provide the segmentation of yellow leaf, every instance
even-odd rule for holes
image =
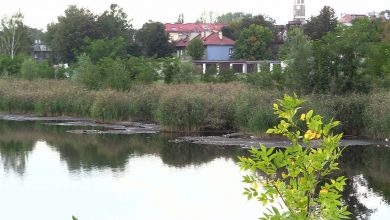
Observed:
[[[304,121],[306,116],[305,114],[302,114],[300,118],[301,121]]]
[[[288,175],[287,176],[284,172],[281,174],[283,179],[285,179],[289,176]]]
[[[320,190],[320,193],[328,193],[328,189],[324,188]]]

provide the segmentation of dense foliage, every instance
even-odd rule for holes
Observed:
[[[261,219],[346,219],[350,213],[340,200],[343,189],[346,184],[345,176],[335,177],[330,176],[333,172],[339,169],[338,160],[343,150],[339,148],[339,142],[343,134],[333,134],[333,129],[338,126],[341,122],[332,120],[328,123],[323,122],[322,116],[314,114],[313,110],[303,113],[299,117],[300,107],[304,101],[297,98],[285,95],[284,99],[279,100],[279,104],[274,104],[274,113],[279,117],[279,124],[267,130],[267,134],[282,135],[289,139],[292,143],[283,150],[276,150],[272,148],[267,149],[263,144],[259,149],[253,147],[250,151],[251,157],[240,157],[240,165],[242,169],[251,171],[251,175],[244,176],[244,182],[252,186],[245,189],[245,193],[249,199],[256,198],[264,205],[272,205]]]

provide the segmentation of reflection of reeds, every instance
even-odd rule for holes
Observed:
[[[276,122],[271,108],[276,99],[282,97],[282,93],[275,90],[266,90],[253,87],[238,82],[232,83],[210,84],[205,83],[193,84],[178,84],[172,85],[158,84],[134,86],[128,92],[122,92],[111,90],[104,90],[96,91],[88,90],[74,82],[66,80],[36,80],[30,81],[6,79],[0,79],[0,111],[28,113],[35,113],[43,115],[62,115],[88,117],[100,120],[130,120],[158,122],[165,131],[173,131],[188,132],[206,130],[236,129],[253,131],[262,133]],[[308,100],[305,105],[308,109],[312,109],[329,119],[333,117],[343,122],[341,127],[345,134],[360,135],[379,138],[390,137],[390,105],[383,101],[390,99],[390,94],[382,91],[367,95],[350,94],[342,96],[318,95],[307,95],[303,97]]]
[[[31,122],[14,122],[0,121],[0,143],[16,143],[22,146],[30,146],[22,148],[26,150],[26,154],[32,150],[34,143],[38,140],[46,141],[55,151],[59,152],[61,160],[66,162],[70,170],[90,170],[96,168],[101,168],[124,169],[130,157],[134,156],[151,155],[160,156],[166,164],[174,166],[183,166],[200,164],[208,162],[218,157],[233,158],[237,158],[239,149],[230,147],[225,150],[215,146],[198,146],[185,143],[171,143],[167,140],[174,137],[165,137],[159,134],[147,135],[149,138],[144,135],[82,135],[66,133],[66,127],[43,125]],[[20,151],[17,146],[12,148],[6,148],[8,152]],[[12,152],[1,156],[13,155]],[[11,160],[15,158],[6,157]]]

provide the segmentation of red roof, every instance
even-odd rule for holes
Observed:
[[[202,23],[187,23],[183,24],[177,23],[174,24],[168,23],[166,24],[165,25],[165,30],[167,33],[178,32],[186,33],[193,32],[213,31],[216,32],[220,31],[224,26],[223,24]]]
[[[223,36],[222,35],[220,36],[218,32],[215,32],[202,39],[204,45],[234,45],[235,43],[236,42],[231,39]]]
[[[358,18],[365,17],[366,17],[366,15],[360,14],[346,14],[340,18],[339,21],[341,23],[352,23],[352,21]]]

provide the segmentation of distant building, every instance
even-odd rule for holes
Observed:
[[[51,51],[46,45],[42,44],[43,43],[39,40],[35,40],[35,42],[33,46],[32,47],[32,55],[33,59],[39,62],[45,61],[45,60],[49,59]]]
[[[177,56],[181,58],[186,58],[186,48],[192,40],[197,39],[201,39],[205,48],[205,54],[203,59],[205,60],[214,61],[218,60],[223,61],[229,60],[231,59],[235,42],[231,39],[223,36],[221,31],[217,32],[213,32],[208,34],[204,32],[196,34],[190,34],[185,37],[180,39],[175,42],[177,50]]]
[[[305,21],[305,0],[294,0],[293,9],[293,20],[296,21],[300,21],[302,23],[306,22]]]
[[[347,26],[352,26],[352,23],[355,19],[367,17],[366,15],[362,14],[342,14],[340,20],[339,18],[339,23],[343,24]]]
[[[206,48],[205,59],[210,61],[217,60],[230,60],[232,56],[233,52],[233,48],[235,44],[235,41],[222,35],[222,32],[214,32],[208,36],[203,38],[203,44],[204,44]]]
[[[219,32],[224,26],[224,24],[202,23],[183,23],[185,24],[179,23],[168,23],[166,24],[165,25],[165,32],[169,34],[169,36],[172,41],[176,41],[187,37],[187,36],[201,33],[210,34],[215,32]]]

